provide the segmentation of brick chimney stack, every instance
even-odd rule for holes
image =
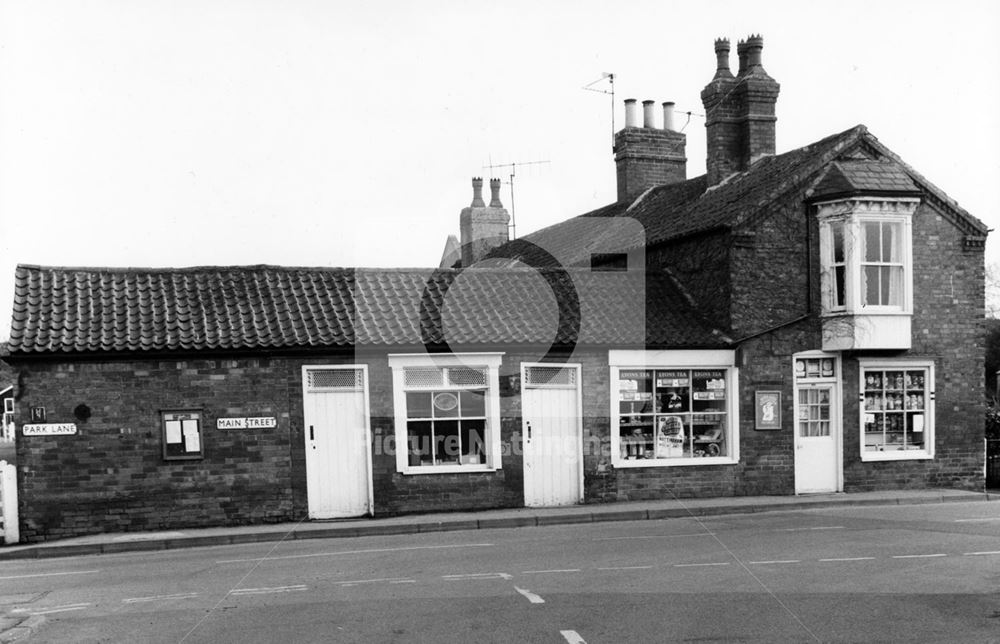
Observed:
[[[664,123],[662,129],[655,126],[655,101],[649,100],[643,101],[643,122],[641,128],[637,122],[636,99],[625,99],[626,119],[625,127],[616,133],[614,139],[614,148],[617,176],[617,197],[619,201],[633,199],[652,186],[679,182],[686,179],[686,135],[673,130],[673,103],[664,103]]]
[[[738,75],[734,78],[729,70],[728,60],[730,48],[727,39],[716,40],[715,47],[718,62],[716,74],[702,92],[702,99],[706,112],[708,182],[710,186],[717,184],[733,173],[747,170],[760,158],[774,154],[776,147],[775,123],[775,108],[780,86],[763,68],[762,61],[763,38],[759,35],[753,35],[737,44],[739,63]]]
[[[482,195],[483,179],[475,176],[472,180],[473,198],[471,205],[463,209],[460,214],[461,266],[470,267],[485,257],[492,249],[505,243],[509,240],[508,226],[510,217],[500,200],[501,179],[490,179],[491,199],[488,206],[484,203]]]

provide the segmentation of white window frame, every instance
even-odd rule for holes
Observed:
[[[897,198],[856,197],[847,199],[818,203],[820,245],[822,312],[828,316],[836,315],[885,314],[912,315],[913,306],[912,233],[912,216],[920,200],[916,198]],[[863,240],[863,224],[876,222],[898,224],[901,237],[899,242],[903,269],[902,288],[901,305],[867,305],[863,303],[862,290]],[[835,279],[832,227],[833,223],[843,223],[844,245],[845,300],[843,305],[837,306]]]
[[[729,350],[613,350],[609,351],[610,381],[609,427],[612,465],[617,468],[683,467],[688,466],[730,465],[739,463],[739,370],[735,364],[735,351]],[[629,369],[692,370],[723,370],[725,374],[727,393],[725,410],[727,419],[726,436],[729,453],[725,456],[712,456],[652,459],[626,459],[621,456],[621,447],[619,423],[619,372]]]
[[[934,362],[930,360],[886,360],[874,358],[863,358],[858,360],[859,364],[858,376],[859,392],[859,428],[861,461],[876,461],[925,460],[933,459],[935,455],[935,375]],[[872,451],[865,450],[865,414],[870,413],[865,410],[865,369],[895,371],[916,370],[921,369],[927,372],[925,387],[926,394],[924,404],[924,450]]]
[[[501,456],[499,384],[499,370],[503,353],[484,353],[435,354],[388,354],[388,364],[392,371],[397,472],[407,475],[459,473],[489,472],[501,470]],[[486,392],[485,442],[488,451],[485,464],[458,464],[409,466],[407,425],[406,392],[419,389],[405,387],[405,369],[422,368],[437,368],[458,367],[485,370],[487,375]]]

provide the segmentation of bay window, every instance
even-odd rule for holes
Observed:
[[[861,460],[894,460],[932,458],[934,454],[934,363],[927,361],[888,361],[865,359],[860,361],[861,423]]]
[[[896,198],[855,197],[817,204],[819,222],[824,350],[879,349],[908,349],[910,345],[910,317],[912,313],[912,244],[911,219],[920,200],[906,197]]]
[[[501,354],[470,353],[450,355],[423,354],[389,355],[389,364],[393,371],[393,385],[397,470],[406,474],[484,471],[500,469],[498,374]]]
[[[611,434],[612,462],[617,467],[633,467],[733,463],[738,460],[737,428],[737,375],[731,351],[611,351],[609,357],[611,368]]]

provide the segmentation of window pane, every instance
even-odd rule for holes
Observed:
[[[878,305],[880,302],[880,267],[876,266],[865,266],[862,272],[862,291],[864,295],[863,302],[866,305]]]
[[[430,418],[432,415],[432,394],[429,392],[406,392],[407,418]]]
[[[891,223],[882,223],[882,248],[881,255],[882,261],[899,261],[895,241],[897,237],[897,226]]]
[[[431,439],[432,431],[432,423],[429,421],[411,421],[407,423],[407,447],[409,458],[409,463],[411,466],[422,465],[432,465],[432,443]]]
[[[892,266],[885,269],[888,274],[883,283],[883,289],[888,288],[887,305],[898,306],[903,306],[903,285],[904,271],[902,266]]]
[[[457,392],[445,391],[447,392],[435,392],[433,395],[433,413],[435,418],[451,418],[458,417],[459,413],[458,407],[459,403]]]
[[[725,442],[725,432],[726,414],[697,414],[692,416],[693,420],[692,430],[693,438],[693,455],[698,456],[712,457],[727,455],[728,448]]]
[[[842,266],[837,266],[834,270],[834,278],[835,282],[834,289],[834,306],[838,307],[845,306],[845,268]]]
[[[726,406],[725,372],[721,370],[692,371],[692,383],[693,411],[724,411]]]
[[[485,416],[485,391],[460,391],[460,413],[462,417],[477,416]]]
[[[461,458],[462,464],[485,464],[486,449],[485,420],[463,420],[460,424],[461,434],[460,438],[461,446]]]
[[[833,262],[842,264],[845,260],[844,255],[844,227],[843,223],[834,223],[831,227],[831,233],[833,245]]]
[[[869,262],[881,261],[880,251],[881,247],[880,240],[880,232],[881,226],[879,222],[863,222],[864,261]]]
[[[461,452],[461,444],[459,432],[459,425],[458,421],[453,420],[449,421],[436,421],[434,425],[434,446],[435,464],[454,464],[458,463]]]

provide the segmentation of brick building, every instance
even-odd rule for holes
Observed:
[[[18,370],[17,437],[22,534],[29,541],[93,532],[428,511],[678,497],[825,492],[915,487],[983,487],[983,332],[985,227],[860,126],[777,155],[775,107],[780,87],[763,69],[759,36],[738,45],[739,70],[730,72],[728,41],[716,42],[717,71],[702,93],[707,116],[707,174],[687,180],[685,136],[672,128],[671,104],[663,104],[663,128],[654,127],[654,103],[645,101],[641,126],[634,101],[626,101],[626,126],[615,137],[618,201],[517,240],[507,241],[507,218],[494,181],[489,205],[474,179],[472,204],[460,214],[462,248],[447,251],[461,268],[415,270],[252,267],[136,270],[19,266],[8,361]]]

